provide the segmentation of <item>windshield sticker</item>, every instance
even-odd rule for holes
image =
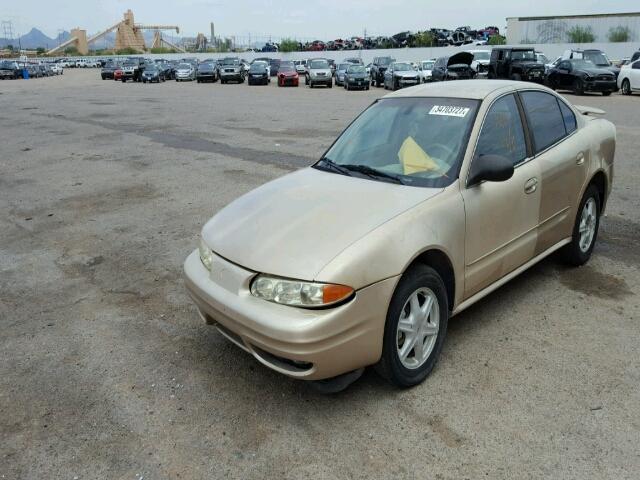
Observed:
[[[451,106],[440,106],[436,105],[432,107],[428,115],[440,115],[457,117],[464,118],[471,109],[467,107]]]

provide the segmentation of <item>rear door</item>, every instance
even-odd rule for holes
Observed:
[[[535,158],[541,170],[541,200],[539,214],[539,228],[536,254],[541,253],[561,240],[571,235],[580,192],[586,180],[590,151],[590,141],[582,137],[581,132],[577,130],[577,121],[575,115],[565,102],[553,94],[541,91],[522,91],[520,95],[531,134]]]
[[[501,155],[511,160],[515,168],[513,178],[503,182],[485,182],[464,188],[462,194],[465,206],[466,224],[465,249],[465,298],[468,298],[525,263],[534,256],[536,242],[540,199],[540,169],[537,161],[531,158],[523,124],[523,120],[516,96],[511,93],[496,99],[485,116],[476,146],[472,163],[482,162],[485,155]]]

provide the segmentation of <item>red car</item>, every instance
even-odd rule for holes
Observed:
[[[118,68],[115,71],[114,69],[113,76],[114,80],[118,81],[122,79],[123,73],[122,69]]]
[[[293,62],[281,62],[277,75],[278,83],[279,87],[287,86],[291,86],[298,87],[299,83],[299,76],[296,70]]]

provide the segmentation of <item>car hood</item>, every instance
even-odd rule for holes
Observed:
[[[346,75],[350,78],[366,78],[369,76],[365,73],[367,72],[362,72],[358,73],[347,73]]]
[[[545,67],[544,64],[539,63],[534,61],[515,61],[514,63],[527,70],[532,69],[544,70]]]
[[[403,77],[416,77],[418,74],[418,72],[416,71],[394,71],[394,76]]]
[[[239,198],[224,208],[205,225],[202,232],[205,242],[217,254],[250,270],[301,280],[314,280],[321,270],[346,248],[379,226],[421,202],[438,194],[443,189],[411,187],[330,173],[312,168],[306,168],[268,183]]]
[[[615,75],[612,71],[607,68],[578,68],[574,70],[573,69],[573,73],[581,73],[586,74],[592,76],[605,75],[612,76],[610,75]]]
[[[447,66],[462,64],[470,65],[473,61],[473,54],[466,52],[460,52],[449,57],[447,62]]]

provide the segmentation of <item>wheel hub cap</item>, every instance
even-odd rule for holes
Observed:
[[[583,207],[579,228],[579,233],[580,237],[579,242],[579,247],[581,251],[586,253],[591,246],[596,230],[597,219],[596,214],[596,206],[594,198],[589,198]]]
[[[435,293],[427,288],[420,288],[410,295],[401,312],[397,328],[396,343],[398,356],[403,366],[409,369],[416,369],[423,365],[433,350],[436,342],[439,329],[439,305]]]

